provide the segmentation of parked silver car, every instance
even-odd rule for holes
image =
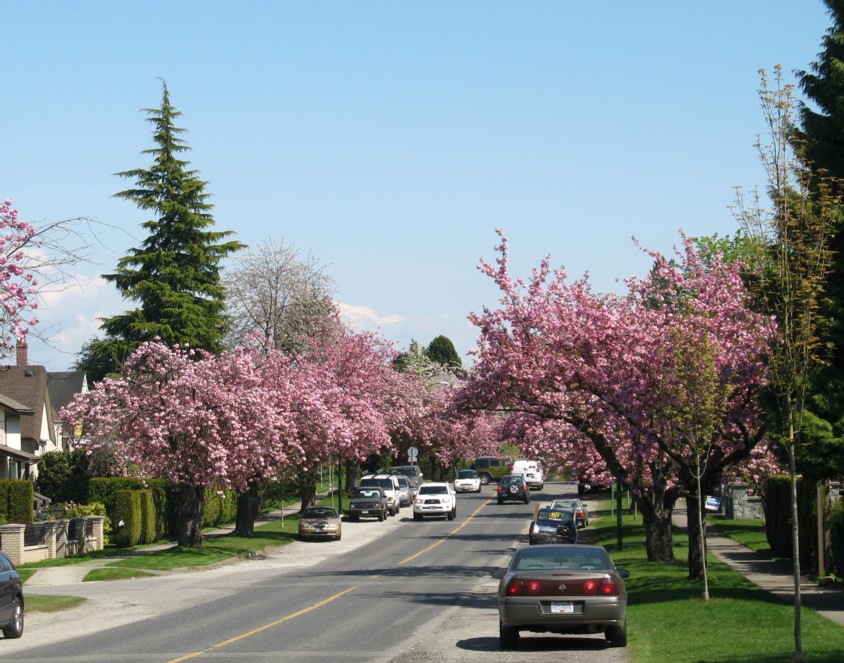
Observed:
[[[497,596],[500,626],[500,648],[506,650],[517,648],[520,631],[575,634],[602,633],[612,647],[624,647],[627,643],[627,594],[624,579],[630,577],[627,570],[617,569],[605,549],[601,546],[574,544],[545,544],[520,548],[516,550],[507,568],[493,573],[500,581]]]
[[[415,497],[415,493],[411,486],[407,476],[400,474],[394,474],[398,484],[399,500],[400,506],[411,506]]]

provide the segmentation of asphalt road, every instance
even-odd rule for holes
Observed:
[[[212,570],[131,581],[86,583],[69,587],[38,588],[38,593],[85,595],[93,606],[47,616],[41,613],[28,616],[27,629],[22,640],[0,640],[0,658],[4,661],[178,663],[182,661],[359,661],[417,663],[441,661],[568,661],[618,663],[627,661],[625,650],[608,648],[602,636],[569,637],[522,634],[518,653],[498,651],[498,625],[492,569],[503,566],[513,548],[523,542],[534,504],[496,504],[493,485],[478,494],[459,494],[457,520],[431,519],[414,523],[409,508],[385,522],[345,523],[341,543],[294,543],[263,559]],[[533,493],[534,500],[546,501],[572,492],[573,484],[547,484],[542,494]]]

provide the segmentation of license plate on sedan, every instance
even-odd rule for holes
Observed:
[[[550,608],[551,606],[551,614],[573,614],[575,611],[573,602],[552,602]]]

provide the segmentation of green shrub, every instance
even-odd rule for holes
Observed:
[[[103,529],[104,543],[108,543],[111,539],[112,533],[111,520],[106,511],[105,507],[102,503],[80,504],[70,503],[59,505],[62,509],[60,517],[68,519],[91,516],[104,516]]]
[[[64,506],[62,518],[71,518],[91,516],[106,516],[106,509],[104,504],[100,503],[81,504],[69,503]]]
[[[8,514],[9,494],[11,485],[11,481],[7,480],[0,480],[0,519],[2,519],[4,524],[8,521]]]
[[[839,498],[831,510],[830,515],[830,528],[831,546],[833,570],[836,575],[840,577],[844,577],[844,498]]]
[[[155,505],[152,491],[148,490],[142,490],[140,495],[141,517],[141,524],[140,543],[151,543],[157,540],[156,533],[156,516]]]
[[[91,503],[98,502],[105,505],[106,510],[114,520],[115,502],[115,496],[118,491],[127,490],[137,490],[145,488],[143,480],[131,477],[98,477],[96,478],[91,478],[88,485],[88,492],[84,503]]]
[[[7,515],[7,521],[14,523],[18,523],[29,524],[33,522],[33,514],[34,484],[28,480],[9,480]]]
[[[142,490],[118,490],[113,495],[114,506],[113,517],[114,541],[118,547],[131,547],[136,545],[140,542],[142,527],[142,517],[141,496]]]
[[[36,491],[52,499],[52,503],[64,503],[68,502],[83,503],[87,500],[88,483],[90,478],[88,474],[88,455],[83,449],[73,451],[53,451],[45,453],[38,462],[38,476],[36,482]]]

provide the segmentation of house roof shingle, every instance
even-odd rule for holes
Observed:
[[[21,438],[36,441],[40,440],[42,423],[42,415],[45,411],[45,402],[48,398],[48,381],[46,368],[42,366],[5,366],[0,368],[0,394],[12,399],[30,409],[35,416],[27,416],[21,417]],[[52,412],[48,412],[48,417],[52,418]]]

